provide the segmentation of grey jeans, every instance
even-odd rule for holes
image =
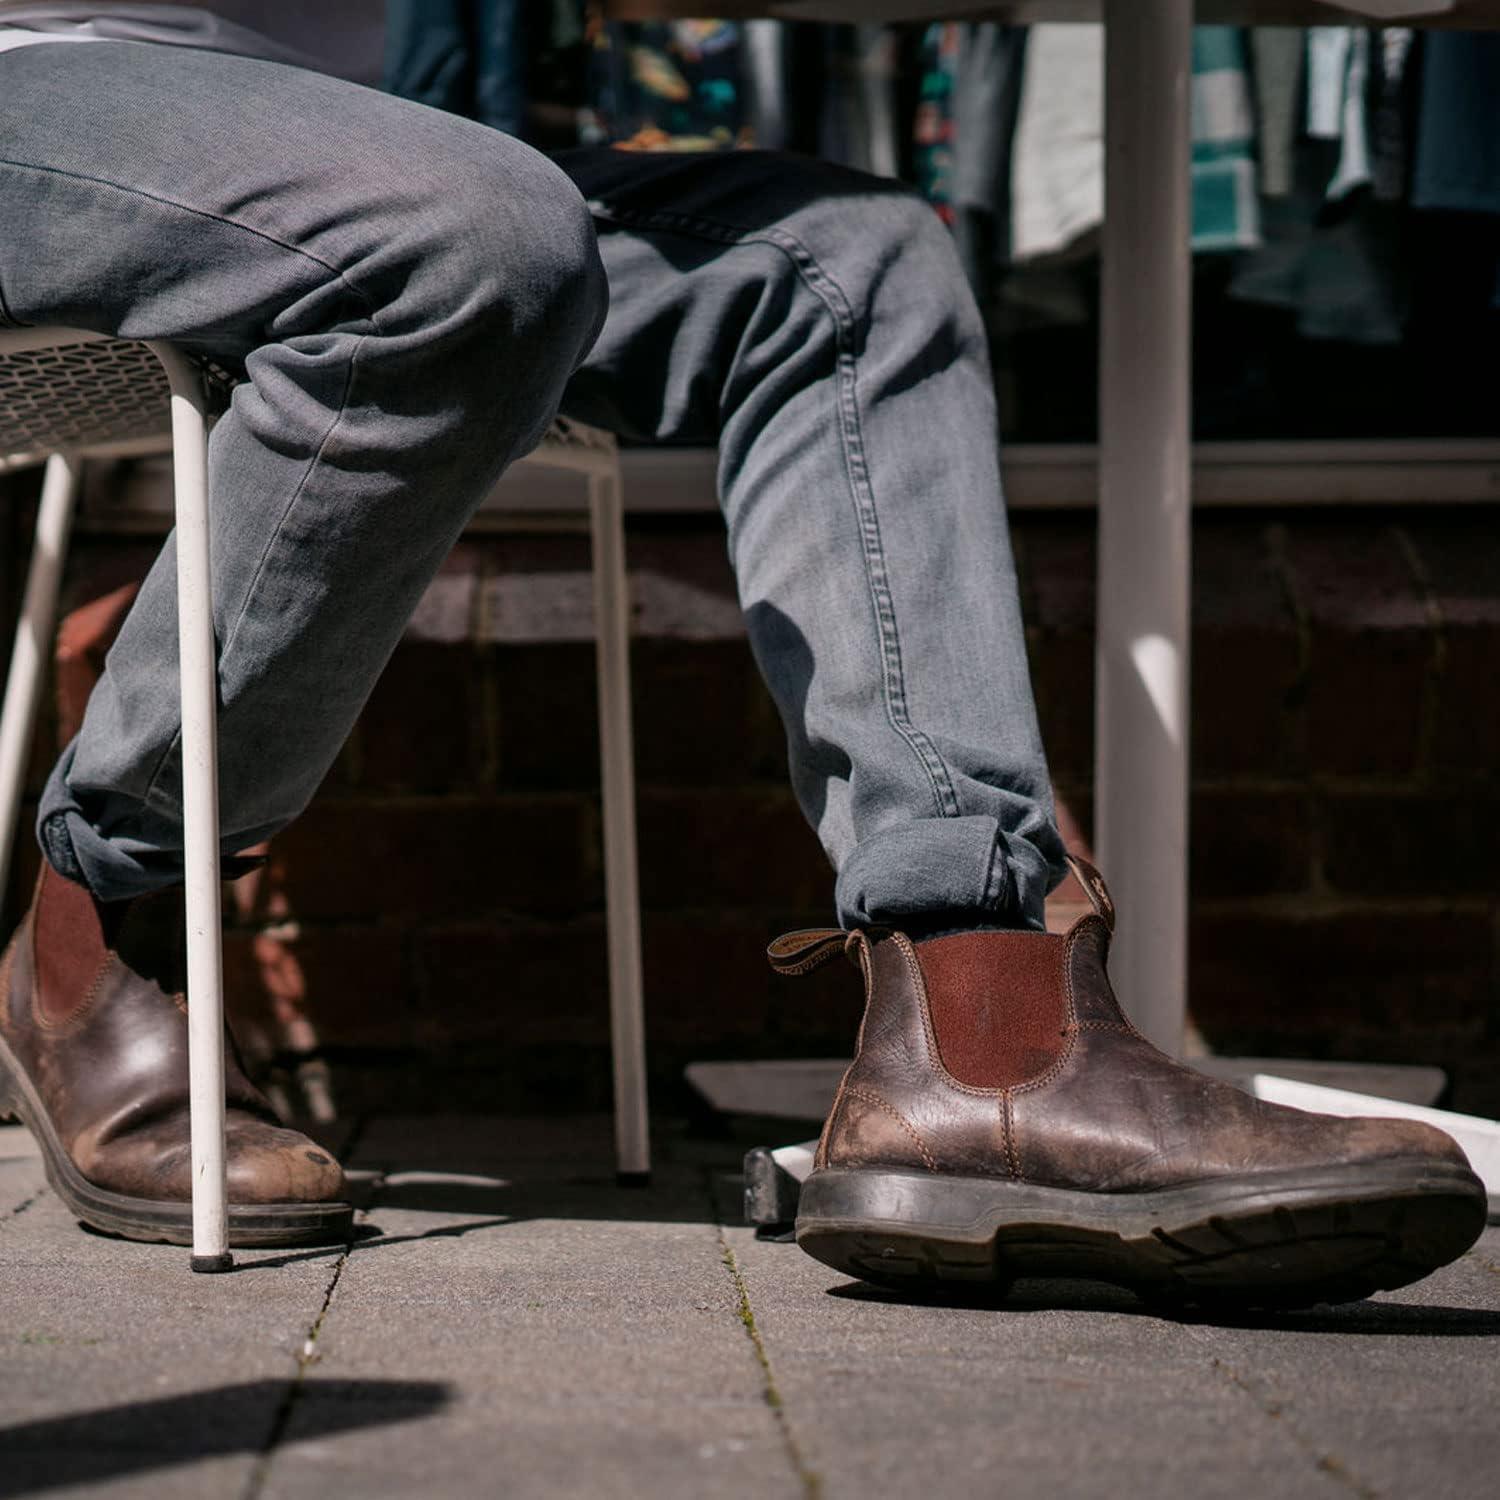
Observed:
[[[43,45],[0,54],[0,319],[171,339],[244,371],[210,447],[221,694],[223,838],[228,853],[268,837],[298,815],[327,771],[430,577],[503,468],[536,444],[557,409],[638,439],[718,444],[720,495],[752,648],[786,722],[795,789],[837,872],[836,905],[843,923],[1040,925],[1043,899],[1062,864],[1030,689],[1000,485],[995,412],[982,330],[946,234],[928,208],[891,183],[757,152],[704,158],[584,150],[550,161],[499,132],[323,76],[256,60],[134,43]],[[129,616],[76,738],[49,778],[38,826],[52,864],[112,900],[180,879],[181,846],[173,563],[169,541]]]

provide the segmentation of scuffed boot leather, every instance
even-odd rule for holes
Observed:
[[[880,1281],[953,1280],[1006,1283],[1018,1275],[1094,1277],[1169,1300],[1289,1306],[1354,1298],[1414,1281],[1468,1249],[1484,1226],[1487,1196],[1459,1147],[1442,1131],[1408,1120],[1334,1118],[1272,1105],[1166,1057],[1132,1028],[1112,995],[1105,966],[1114,912],[1098,871],[1077,859],[1073,865],[1095,908],[1065,935],[1025,932],[965,933],[913,943],[898,931],[792,933],[771,946],[771,964],[783,972],[802,972],[842,949],[858,961],[866,978],[867,1006],[855,1059],[841,1084],[800,1202],[796,1237],[805,1250],[846,1273]]]
[[[182,990],[183,926],[180,890],[107,906],[44,865],[31,908],[0,963],[0,1113],[16,1113],[40,1140],[51,1184],[74,1213],[91,1227],[132,1238],[190,1244],[192,1236],[186,1002]],[[305,1136],[280,1126],[268,1102],[244,1075],[231,1041],[226,1048],[227,1145],[230,1242],[234,1245],[296,1244],[344,1237],[352,1223],[341,1169],[335,1160]]]

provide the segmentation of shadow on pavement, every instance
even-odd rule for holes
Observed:
[[[1149,1303],[1128,1290],[1103,1283],[1027,1280],[1019,1281],[1009,1288],[899,1291],[861,1282],[846,1282],[827,1288],[830,1297],[877,1304],[992,1311],[1019,1314],[1065,1311],[1108,1312],[1204,1326],[1281,1332],[1356,1335],[1447,1337],[1500,1337],[1500,1311],[1436,1304],[1414,1304],[1367,1300],[1284,1312],[1193,1309],[1176,1310]]]
[[[0,1500],[144,1473],[210,1458],[266,1451],[277,1436],[292,1388],[286,1380],[262,1380],[153,1400],[147,1400],[0,1428]],[[317,1438],[357,1429],[430,1417],[447,1403],[451,1392],[444,1383],[373,1380],[309,1381],[298,1387],[293,1441]]]
[[[717,1183],[706,1183],[702,1171],[680,1169],[659,1174],[648,1187],[620,1187],[608,1178],[520,1181],[457,1172],[407,1171],[352,1184],[351,1198],[369,1219],[357,1225],[352,1240],[321,1247],[250,1258],[238,1257],[235,1272],[274,1269],[298,1262],[343,1254],[359,1255],[372,1250],[418,1241],[460,1237],[476,1231],[539,1220],[600,1220],[643,1223],[716,1223],[712,1195],[724,1196]],[[452,1215],[455,1222],[434,1224],[411,1233],[385,1233],[380,1226],[381,1214],[394,1212]],[[741,1191],[737,1183],[732,1196],[737,1199]]]

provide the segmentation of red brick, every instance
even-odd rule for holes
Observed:
[[[1192,796],[1190,823],[1190,871],[1193,896],[1200,899],[1270,895],[1303,890],[1310,882],[1313,850],[1310,799],[1306,791],[1235,787],[1195,790]]]
[[[1048,762],[1054,775],[1091,777],[1093,773],[1094,641],[1096,570],[1095,525],[1093,516],[1026,517],[1022,531],[1026,589],[1033,602],[1028,641],[1034,691]]]
[[[113,644],[139,591],[139,582],[127,582],[97,596],[69,611],[60,624],[54,649],[55,682],[54,689],[57,708],[56,733],[60,746],[71,741],[80,729],[89,697],[104,671],[106,655]]]
[[[851,1056],[863,1012],[864,988],[859,970],[837,958],[809,974],[795,977],[775,976],[770,977],[766,1032],[792,1054],[806,1056]],[[763,952],[758,959],[765,966]]]
[[[474,640],[478,623],[478,604],[480,585],[488,559],[488,549],[479,541],[465,541],[459,543],[449,554],[421,600],[406,628],[405,639],[410,642],[456,645]]]
[[[1287,530],[1287,552],[1297,594],[1307,615],[1310,633],[1308,679],[1308,755],[1311,770],[1340,773],[1408,773],[1416,767],[1422,736],[1426,688],[1436,646],[1422,597],[1392,529],[1355,514],[1340,521],[1299,522]]]
[[[1444,625],[1444,655],[1439,696],[1433,725],[1432,764],[1436,770],[1463,769],[1494,773],[1500,761],[1500,622],[1492,624],[1452,623]]]
[[[1265,523],[1218,517],[1199,522],[1194,533],[1191,752],[1197,774],[1274,773],[1298,762],[1302,739],[1300,642],[1297,627],[1268,547]]]
[[[92,537],[84,535],[74,537],[70,544],[67,570],[62,591],[61,607],[64,614],[127,585],[139,585],[150,570],[160,551],[160,544],[109,536]]]
[[[405,1047],[411,1044],[410,1000],[411,978],[404,958],[404,935],[371,927],[329,928],[285,923],[262,932],[230,931],[224,940],[226,999],[240,1044],[253,1054],[347,1047]]]
[[[498,726],[498,765],[501,784],[507,788],[597,788],[599,781],[599,751],[594,647],[588,643],[550,642],[496,647],[493,652],[495,713]]]
[[[640,640],[636,642],[633,664],[633,712],[637,772],[641,782],[674,785],[724,785],[754,780],[769,768],[784,771],[784,736],[745,641]]]
[[[635,633],[650,638],[690,641],[744,640],[745,625],[726,551],[723,531],[717,520],[660,518],[648,527],[638,522],[631,529],[628,546]]]
[[[1470,894],[1500,890],[1500,793],[1490,790],[1466,794],[1445,789],[1439,792],[1328,793],[1323,799],[1324,865],[1327,882],[1335,889],[1363,894],[1424,895]]]
[[[647,921],[643,940],[648,1042],[754,1053],[756,1041],[766,1036],[770,971],[764,956],[767,941],[764,926],[753,917],[713,913],[698,917],[653,912]]]
[[[649,907],[709,909],[776,906],[815,907],[832,903],[833,875],[816,839],[803,820],[790,791],[777,789],[663,790],[645,788],[639,798],[639,834],[643,900]]]
[[[1098,862],[1092,846],[1092,789],[1089,783],[1069,783],[1062,786],[1054,785],[1054,801],[1059,832],[1065,848],[1094,864]],[[1079,917],[1092,910],[1091,902],[1079,881],[1070,872],[1047,897],[1045,919],[1049,931],[1065,933]]]
[[[466,642],[450,645],[406,641],[398,647],[361,714],[358,727],[357,773],[360,786],[371,791],[414,792],[473,791],[482,781],[486,760],[484,697],[489,660]]]
[[[1373,907],[1299,916],[1277,911],[1195,912],[1191,927],[1190,1008],[1195,1021],[1218,1050],[1285,1054],[1395,1056],[1421,1063],[1433,1055],[1438,1034],[1481,1035],[1494,1003],[1490,922],[1485,912],[1407,910]]]
[[[481,586],[479,637],[482,641],[508,644],[571,641],[587,642],[593,639],[592,590],[588,537],[581,534],[523,534],[493,538],[487,543],[486,575]]]
[[[1404,527],[1418,556],[1442,627],[1444,650],[1441,688],[1433,729],[1433,764],[1440,769],[1461,768],[1492,772],[1500,762],[1500,692],[1496,692],[1500,659],[1500,532],[1489,509],[1477,512],[1423,514]]]
[[[459,1046],[492,1042],[518,1047],[537,1043],[608,1045],[609,1027],[606,955],[603,919],[593,916],[563,923],[508,923],[441,927],[420,933],[414,940],[419,996],[415,1033],[419,1045]]]
[[[292,915],[303,920],[358,920],[388,923],[513,911],[572,914],[600,899],[589,805],[581,798],[531,796],[483,799],[436,798],[387,801],[320,799],[272,844],[272,870],[286,892]]]

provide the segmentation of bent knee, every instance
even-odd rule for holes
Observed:
[[[598,332],[607,304],[607,285],[591,217],[577,188],[557,167],[525,144],[495,132],[486,132],[486,138],[469,146],[462,179],[429,178],[411,193],[406,209],[407,230],[406,279],[399,292],[405,312],[418,318],[428,330],[464,339],[502,337],[513,347],[534,342],[556,346],[561,357],[576,362]]]

